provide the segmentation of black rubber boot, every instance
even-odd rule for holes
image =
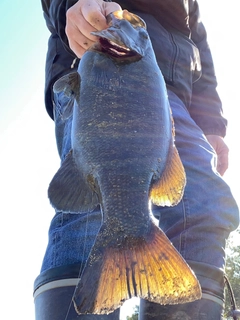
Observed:
[[[139,316],[139,320],[219,320],[223,319],[222,316],[222,312],[223,306],[216,302],[206,299],[202,299],[190,303],[175,305],[165,305],[165,306],[153,303],[141,299],[140,305]]]
[[[118,309],[108,315],[93,315],[89,314],[87,315],[78,315],[74,308],[73,303],[71,303],[75,287],[76,286],[68,286],[66,287],[62,287],[46,290],[40,293],[36,296],[34,300],[35,306],[35,320],[119,320],[120,309]]]
[[[71,265],[61,266],[44,271],[37,277],[34,283],[34,292],[35,314],[35,320],[119,320],[120,309],[118,309],[108,315],[95,315],[91,314],[85,315],[78,315],[75,310],[72,300],[77,283],[78,284],[81,267],[81,264],[73,264]]]

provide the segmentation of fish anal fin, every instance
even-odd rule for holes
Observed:
[[[186,183],[186,178],[185,171],[180,158],[177,150],[175,146],[173,146],[170,151],[169,154],[166,167],[160,178],[155,180],[152,185],[150,191],[150,198],[153,203],[159,206],[173,206],[179,203],[183,196],[184,190]]]
[[[71,150],[63,162],[60,168],[55,175],[52,180],[49,186],[48,191],[48,196],[53,207],[58,211],[75,213],[88,212],[94,210],[99,203],[98,197],[95,191],[93,191],[89,184],[84,177],[75,164],[72,154]]]
[[[107,242],[101,243],[98,237],[91,253],[76,290],[74,298],[74,306],[78,314],[107,314],[112,312],[123,304],[124,301],[135,296],[157,303],[164,304],[175,304],[184,303],[200,299],[201,295],[201,290],[198,281],[190,268],[165,235],[157,226],[152,223],[152,228],[150,236],[146,239],[143,238],[126,240],[122,245],[114,246],[110,245],[104,246]]]

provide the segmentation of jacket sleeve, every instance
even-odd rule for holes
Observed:
[[[61,40],[65,48],[70,53],[74,56],[76,56],[74,54],[69,47],[68,40],[65,32],[66,20],[66,13],[69,8],[75,4],[78,0],[41,0],[45,20],[48,28],[53,35],[56,33]]]
[[[206,31],[201,21],[197,1],[193,0],[189,0],[189,25],[191,32],[191,38],[198,48],[200,54],[202,73],[200,78],[193,85],[191,105],[189,109],[191,116],[205,134],[215,134],[224,137],[226,133],[227,121],[223,116],[222,111],[222,106],[221,101],[217,92],[217,81],[216,79],[213,61],[209,46],[207,42],[207,36]]]

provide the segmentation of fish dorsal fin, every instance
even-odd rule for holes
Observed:
[[[57,211],[76,213],[87,212],[94,210],[99,203],[98,197],[95,191],[93,191],[89,184],[86,180],[82,172],[78,168],[75,163],[73,155],[71,150],[70,152],[53,178],[49,186],[48,193],[49,198],[52,205]]]
[[[150,198],[153,203],[159,206],[173,206],[179,203],[182,198],[186,182],[186,177],[184,169],[177,150],[175,146],[173,146],[170,151],[169,154],[166,167],[160,178],[153,182],[150,192]]]

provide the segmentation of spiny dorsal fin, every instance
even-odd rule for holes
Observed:
[[[108,314],[121,306],[125,300],[129,299],[135,296],[157,303],[164,304],[176,304],[190,302],[201,298],[201,290],[197,279],[192,271],[185,261],[173,246],[163,232],[152,222],[149,235],[145,237],[133,238],[125,239],[122,244],[109,240],[109,234],[111,233],[105,225],[102,226],[99,233],[87,263],[75,292],[74,301],[75,308],[77,313],[82,314],[88,313],[95,314]]]
[[[162,175],[151,187],[150,194],[150,198],[155,205],[162,206],[173,206],[179,203],[182,198],[186,182],[186,177],[184,169],[177,150],[175,146],[173,146],[170,151],[166,167]]]
[[[58,211],[75,213],[88,212],[94,210],[99,203],[98,196],[92,189],[76,165],[74,159],[72,155],[72,150],[70,152],[53,178],[49,186],[48,193],[49,198],[52,205]]]

